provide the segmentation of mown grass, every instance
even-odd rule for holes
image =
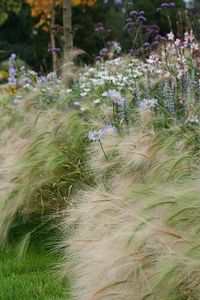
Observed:
[[[69,283],[68,280],[61,280],[56,277],[54,270],[53,270],[57,262],[57,258],[53,255],[49,254],[45,251],[40,249],[35,249],[29,250],[25,257],[21,259],[18,258],[16,252],[12,250],[0,249],[0,300],[54,300],[69,299],[69,295],[66,287],[69,287]]]

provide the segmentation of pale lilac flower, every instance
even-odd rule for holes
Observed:
[[[104,57],[108,55],[108,49],[106,48],[102,48],[104,49],[101,49],[99,53],[101,57]]]
[[[121,5],[122,4],[122,0],[114,0],[114,4],[117,5]]]
[[[128,14],[132,17],[133,16],[137,16],[138,15],[138,11],[134,10],[132,11]]]
[[[138,21],[146,22],[147,20],[147,18],[145,16],[141,15],[138,17]]]
[[[181,40],[180,39],[177,39],[175,40],[175,44],[178,48],[181,44]]]
[[[62,50],[59,48],[48,48],[48,52],[60,52]]]
[[[107,135],[111,135],[117,133],[117,131],[118,131],[116,127],[112,125],[107,125],[105,129]]]
[[[9,76],[8,83],[11,84],[16,84],[16,70],[14,64],[16,58],[16,54],[14,53],[12,53],[9,59]]]
[[[102,129],[94,129],[88,133],[88,139],[91,141],[99,141],[104,137],[106,136],[106,130]]]
[[[169,3],[161,3],[160,7],[163,8],[168,8],[169,7]]]
[[[167,34],[168,40],[173,41],[174,41],[174,37],[175,37],[173,32],[171,30],[171,32]]]
[[[110,90],[107,92],[107,96],[116,104],[120,106],[123,106],[125,103],[125,98],[123,98],[121,94],[119,94],[121,93],[115,90]]]
[[[28,73],[29,75],[33,76],[37,76],[37,73],[34,71],[33,70],[29,70]]]
[[[105,29],[103,23],[102,22],[98,22],[95,26],[95,30],[96,32],[100,32],[104,30]]]
[[[177,77],[178,79],[182,79],[187,73],[188,72],[184,69],[179,69],[179,71]]]
[[[150,45],[150,43],[146,42],[142,45],[146,48],[148,48]]]
[[[167,110],[172,111],[174,110],[174,105],[172,104],[168,105],[166,107]]]
[[[158,103],[157,99],[145,99],[139,103],[139,106],[141,110],[148,110],[156,106]]]
[[[193,123],[197,123],[195,124],[199,123],[199,119],[197,115],[191,115],[190,117],[189,115],[188,122]]]

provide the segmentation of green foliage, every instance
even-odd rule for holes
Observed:
[[[1,280],[0,299],[3,300],[13,300],[11,299],[19,300],[36,299],[41,300],[45,300],[64,299],[68,299],[68,294],[66,290],[66,286],[70,286],[68,281],[59,281],[57,277],[53,273],[53,269],[57,262],[58,258],[51,254],[49,254],[43,250],[38,248],[36,249],[32,249],[27,253],[26,257],[20,260],[16,257],[16,253],[10,249],[2,249],[0,253],[0,282]]]
[[[9,18],[0,28],[0,61],[7,60],[11,53],[17,53],[18,58],[24,60],[29,66],[34,67],[35,70],[46,71],[50,65],[51,57],[47,50],[48,50],[48,46],[49,38],[48,33],[39,30],[37,31],[34,30],[34,21],[31,17],[31,13],[29,5],[23,4],[21,10],[16,14],[10,13]]]
[[[80,118],[79,113],[67,111],[61,112],[62,111],[48,109],[42,112],[38,112],[33,108],[28,107],[24,109],[21,108],[12,115],[12,110],[4,113],[2,117],[2,136],[1,140],[2,150],[1,173],[6,181],[2,182],[4,186],[0,197],[1,201],[1,237],[5,238],[9,230],[11,225],[15,227],[18,223],[15,219],[16,215],[19,220],[23,217],[23,226],[27,227],[27,223],[30,223],[28,216],[33,213],[38,214],[36,225],[33,221],[31,231],[39,223],[52,218],[58,212],[68,203],[69,196],[79,187],[87,182],[88,178],[84,165],[85,155],[85,140],[88,130],[88,126]],[[4,137],[4,131],[7,126],[8,135]],[[33,105],[35,101],[28,103],[26,105]],[[12,137],[8,138],[11,133]]]
[[[8,81],[8,72],[2,70],[1,72],[0,70],[0,83],[4,83]]]
[[[22,0],[1,0],[0,5],[0,25],[4,23],[7,19],[10,12],[13,12],[18,13],[20,10],[22,2]]]

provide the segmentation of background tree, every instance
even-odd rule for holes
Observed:
[[[64,56],[66,56],[68,52],[72,50],[73,46],[73,40],[72,23],[72,13],[71,0],[63,0],[63,32],[64,50]]]
[[[19,12],[22,4],[22,0],[1,0],[0,3],[0,25],[4,23],[8,17],[8,16],[10,12]]]
[[[61,7],[63,11],[63,19],[62,26],[63,24],[62,41],[62,47],[64,51],[64,56],[72,49],[73,45],[72,19],[72,6],[91,6],[94,4],[94,0],[83,0],[85,1],[79,0],[25,0],[31,6],[32,16],[33,17],[39,18],[37,24],[36,22],[35,28],[42,28],[42,29],[50,32],[51,40],[51,47],[53,66],[53,70],[56,72],[58,68],[58,64],[57,55],[55,49],[57,49],[56,44],[56,35],[57,31],[56,16],[56,8]]]

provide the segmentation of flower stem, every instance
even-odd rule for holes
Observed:
[[[101,140],[99,140],[100,145],[105,157],[108,162],[109,160],[109,159],[104,150]]]

